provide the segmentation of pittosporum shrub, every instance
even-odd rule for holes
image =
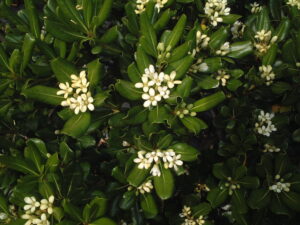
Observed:
[[[299,223],[300,199],[299,147],[300,131],[300,0],[267,0],[258,2],[234,0],[25,0],[0,0],[1,35],[0,56],[0,224],[81,225],[213,225],[227,224],[244,225],[295,225]]]

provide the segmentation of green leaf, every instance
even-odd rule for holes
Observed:
[[[190,96],[191,88],[192,90],[193,81],[194,81],[191,77],[187,76],[182,80],[182,83],[177,86],[176,91],[176,92],[180,97],[185,98],[189,97]]]
[[[117,80],[117,83],[115,85],[116,90],[120,93],[121,96],[130,100],[141,100],[141,95],[144,93],[135,87],[133,83],[123,80]]]
[[[224,42],[228,39],[229,35],[230,35],[229,30],[227,27],[221,27],[210,36],[209,47],[214,50],[218,50]]]
[[[214,107],[220,103],[226,99],[224,98],[226,98],[224,93],[220,91],[221,92],[218,92],[209,96],[203,98],[199,100],[194,103],[194,108],[193,106],[192,111],[199,112],[207,111],[208,110]]]
[[[223,19],[222,23],[228,24],[232,24],[242,17],[241,15],[234,14],[230,14],[226,16],[222,16],[221,18]]]
[[[112,27],[103,34],[100,39],[99,42],[103,44],[108,44],[113,42],[117,39],[119,35],[118,27],[117,25]]]
[[[0,43],[0,64],[2,67],[6,67],[8,71],[9,69],[10,71],[10,67],[8,63],[8,57],[4,49],[3,48],[3,47]]]
[[[148,118],[149,122],[154,123],[164,123],[169,117],[169,113],[166,107],[162,106],[155,106],[157,107],[153,108],[149,111]]]
[[[47,158],[47,149],[45,143],[41,140],[36,138],[32,138],[27,141],[27,145],[32,148],[36,148],[44,158]]]
[[[59,165],[58,153],[55,153],[49,157],[47,161],[45,166],[48,171],[53,172],[56,170]]]
[[[90,124],[91,120],[91,114],[88,112],[84,112],[86,113],[81,113],[70,118],[65,124],[61,132],[61,133],[65,134],[74,138],[77,138],[83,135],[87,130]]]
[[[90,81],[90,88],[93,89],[98,85],[100,81],[103,77],[104,75],[104,71],[103,64],[97,59],[87,64],[88,78],[89,83]]]
[[[265,189],[256,189],[252,191],[248,199],[248,203],[250,207],[250,208],[255,209],[261,209],[267,206],[271,200],[271,194],[269,190]]]
[[[192,207],[193,216],[195,217],[204,216],[208,215],[212,209],[209,203],[204,202]]]
[[[171,54],[170,58],[169,58],[166,60],[170,63],[177,61],[181,59],[187,55],[191,48],[191,41],[188,41],[184,43],[173,50]]]
[[[258,15],[257,21],[256,23],[256,27],[257,31],[259,31],[263,30],[263,29],[267,31],[268,30],[270,30],[271,24],[270,19],[268,13],[268,11],[266,7],[263,7],[263,8]]]
[[[242,191],[240,190],[235,190],[233,191],[232,200],[232,204],[234,208],[235,211],[241,214],[243,214],[247,213],[248,209],[246,202],[246,200]]]
[[[170,63],[167,67],[165,71],[165,73],[169,74],[170,73],[173,71],[176,71],[176,75],[175,79],[179,79],[183,77],[190,68],[194,60],[194,57],[191,55],[189,55],[184,58],[174,62]]]
[[[146,218],[148,219],[155,218],[157,216],[158,212],[157,206],[155,201],[152,195],[147,193],[141,195],[140,200],[141,207]]]
[[[259,179],[258,177],[250,176],[246,176],[242,178],[237,182],[240,184],[244,187],[246,188],[257,189],[259,187],[260,183]]]
[[[183,33],[187,18],[185,14],[182,14],[174,28],[171,33],[168,37],[165,43],[166,48],[168,48],[170,45],[170,48],[174,48],[177,44],[181,38]]]
[[[206,63],[208,68],[207,69],[205,72],[206,73],[213,73],[217,71],[218,70],[223,67],[222,59],[219,57],[210,57],[212,58],[208,58],[203,61],[203,63]]]
[[[289,91],[293,89],[291,85],[289,83],[285,82],[276,82],[272,84],[271,88],[273,93],[278,94],[283,94],[285,92]]]
[[[149,67],[149,65],[154,64],[151,61],[151,60],[148,56],[144,51],[141,46],[138,46],[136,54],[136,60],[138,68],[141,74],[144,74],[145,69]]]
[[[9,211],[7,201],[1,193],[0,195],[0,211],[5,212],[3,213],[9,214]]]
[[[226,166],[225,167],[224,163],[216,163],[213,166],[213,168],[212,172],[214,176],[221,180],[226,180],[230,175],[230,173]]]
[[[131,190],[132,191],[128,191],[124,193],[121,200],[119,204],[119,207],[124,210],[127,210],[133,207],[133,206],[136,201],[136,195],[135,191]]]
[[[243,85],[243,83],[239,80],[229,80],[226,86],[228,89],[228,90],[232,91],[236,91],[237,89]]]
[[[161,164],[160,167],[161,175],[159,176],[154,176],[153,181],[154,179],[154,185],[157,195],[163,200],[169,199],[172,195],[174,190],[174,178],[172,172],[171,173],[170,169],[165,169]]]
[[[147,109],[142,106],[134,106],[128,111],[127,115],[122,119],[126,119],[127,120],[129,124],[136,125],[140,124],[146,121],[148,117],[148,109]]]
[[[296,51],[297,47],[295,46],[295,42],[291,39],[290,39],[286,41],[282,48],[282,57],[284,61],[289,63],[294,64],[299,60],[297,60]]]
[[[300,129],[298,129],[294,131],[292,136],[294,141],[296,142],[300,142]]]
[[[79,32],[78,32],[63,24],[59,22],[53,21],[49,19],[46,19],[45,22],[45,26],[46,30],[50,33],[56,38],[60,39],[60,40],[68,42],[68,43],[80,40],[87,38]]]
[[[150,169],[139,169],[138,166],[137,164],[131,171],[127,178],[127,180],[131,186],[137,187],[145,180],[149,173]]]
[[[28,17],[31,33],[33,34],[35,38],[39,39],[40,37],[41,32],[39,18],[37,10],[34,5],[33,0],[25,0],[24,3],[25,3],[25,7]]]
[[[289,19],[285,19],[281,20],[281,21],[279,25],[275,31],[274,35],[272,36],[277,36],[278,38],[277,37],[277,42],[279,42],[285,39],[287,36],[289,32],[291,25],[291,23]]]
[[[65,213],[66,213],[74,220],[80,222],[78,221],[83,221],[82,217],[81,216],[81,212],[79,208],[75,206],[67,200],[65,198],[62,202],[62,205],[64,209]]]
[[[253,46],[251,42],[252,41],[243,41],[239,42],[236,42],[230,45],[230,52],[227,56],[235,59],[239,59],[243,58],[248,55],[252,53],[253,51]]]
[[[131,82],[136,83],[141,82],[141,75],[135,63],[134,62],[129,65],[127,70],[128,76],[131,81]]]
[[[63,96],[59,96],[56,94],[59,89],[47,87],[45,86],[38,85],[31,88],[23,90],[22,94],[26,97],[29,98],[45,103],[52,105],[60,105],[60,103],[64,100]]]
[[[169,148],[169,147],[173,140],[173,135],[171,134],[167,134],[163,136],[160,136],[160,137],[157,143],[157,147],[160,149],[164,149]]]
[[[22,73],[30,61],[31,59],[33,50],[36,40],[32,34],[27,33],[24,38],[22,49],[22,56],[21,71]]]
[[[113,2],[113,0],[104,0],[102,5],[98,13],[97,12],[97,16],[93,18],[93,23],[92,23],[95,27],[94,29],[102,25],[108,17],[112,8]]]
[[[145,12],[140,15],[140,25],[141,33],[145,38],[147,47],[148,45],[150,50],[150,51],[146,52],[154,57],[158,56],[157,55],[157,39],[155,31],[152,25],[146,12]],[[146,50],[145,47],[144,50]]]
[[[207,124],[202,120],[196,117],[186,116],[184,118],[180,119],[181,121],[187,129],[195,134],[197,134],[202,130],[208,128]]]
[[[22,173],[29,174],[37,176],[39,176],[39,174],[35,169],[31,163],[26,160],[20,158],[7,156],[0,156],[0,163],[1,163],[12,169]]]
[[[277,44],[273,44],[269,49],[265,55],[264,54],[263,59],[262,61],[263,65],[273,65],[276,59],[277,54],[278,46]]]
[[[156,22],[154,24],[154,28],[156,32],[158,32],[164,29],[170,20],[172,15],[173,15],[173,11],[169,10],[171,9],[166,9],[160,16]]]
[[[284,192],[280,195],[282,200],[283,200],[284,204],[288,206],[289,208],[298,212],[300,212],[300,194],[295,192],[290,191],[288,192]]]
[[[95,219],[103,216],[107,210],[107,207],[108,199],[103,196],[104,197],[95,197],[89,204],[91,207],[90,215],[90,219]]]
[[[21,53],[19,49],[14,49],[14,50],[11,55],[9,59],[9,66],[12,72],[13,71],[15,73],[19,73],[20,68],[21,64]]]
[[[170,149],[173,149],[176,153],[181,155],[181,160],[186,161],[195,161],[200,153],[197,149],[185,143],[178,143],[171,146],[170,145]]]
[[[60,58],[55,58],[57,59],[52,60],[50,64],[51,64],[52,71],[53,71],[56,77],[59,82],[70,82],[71,78],[69,77],[73,74],[77,75],[77,70],[75,66],[71,63],[64,59]]]
[[[43,169],[41,162],[41,155],[39,151],[33,146],[29,146],[25,148],[24,153],[25,158],[32,162],[37,170],[38,170],[40,174],[41,173]]]
[[[210,76],[209,76],[203,75],[205,76],[200,76],[197,80],[197,82],[198,86],[205,90],[213,89],[219,87],[219,81],[215,79]]]
[[[225,202],[228,196],[228,190],[226,188],[222,189],[221,189],[217,187],[213,189],[208,192],[207,199],[210,203],[212,207],[212,208],[216,208],[220,205]]]
[[[110,219],[106,217],[104,217],[99,219],[95,221],[94,221],[88,225],[117,225],[117,223]]]
[[[70,160],[71,161],[74,156],[74,153],[72,149],[68,146],[66,142],[61,142],[59,146],[60,156],[63,164],[67,164]]]

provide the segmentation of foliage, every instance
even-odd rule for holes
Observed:
[[[268,0],[260,2],[229,0],[60,0],[1,0],[0,5],[1,40],[0,52],[0,224],[96,225],[194,224],[279,225],[296,224],[300,206],[300,182],[298,144],[300,140],[300,100],[299,96],[300,46],[300,0]]]

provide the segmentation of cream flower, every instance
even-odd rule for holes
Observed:
[[[176,76],[176,71],[172,71],[170,75],[166,74],[164,75],[164,79],[167,83],[167,85],[170,89],[175,88],[173,87],[177,84],[181,84],[183,82],[179,80],[174,80]]]
[[[27,210],[31,212],[31,213],[35,212],[36,208],[40,206],[40,204],[36,199],[36,198],[32,196],[33,197],[26,197],[25,196],[24,201],[26,204],[23,208],[27,211]]]
[[[52,195],[47,199],[42,199],[41,202],[40,209],[44,211],[44,210],[48,210],[47,211],[48,214],[52,214],[53,212],[53,208],[54,196]]]
[[[65,97],[63,98],[68,98],[68,97],[71,93],[72,95],[73,89],[70,85],[69,82],[65,82],[67,83],[61,83],[60,82],[59,87],[61,90],[57,91],[57,95],[62,95]]]
[[[145,92],[148,92],[150,87],[152,87],[155,83],[155,81],[151,80],[149,82],[149,78],[146,76],[142,76],[142,83],[136,83],[135,86],[137,88],[143,88],[144,93]]]
[[[148,107],[152,105],[153,106],[157,106],[157,104],[160,100],[161,102],[161,97],[158,93],[157,95],[155,91],[153,88],[150,88],[149,91],[149,93],[144,93],[142,96],[143,99],[147,101],[144,102],[144,107]]]

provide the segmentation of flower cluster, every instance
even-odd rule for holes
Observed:
[[[146,193],[150,193],[153,188],[152,182],[153,181],[149,180],[147,181],[142,184],[137,188],[139,193],[142,194]]]
[[[284,179],[280,179],[280,175],[276,175],[275,177],[276,183],[270,186],[269,185],[269,190],[274,191],[276,193],[280,193],[284,191],[285,192],[289,192],[290,190],[291,184],[289,183],[284,183]]]
[[[136,3],[136,8],[135,12],[136,14],[140,14],[145,11],[145,8],[146,4],[150,1],[148,0],[137,0]]]
[[[197,218],[194,218],[194,216],[192,216],[192,212],[190,207],[186,206],[184,206],[181,213],[178,215],[182,218],[185,218],[184,222],[180,225],[203,225],[205,222],[204,217],[202,215]]]
[[[196,51],[198,54],[201,50],[202,49],[206,49],[208,46],[210,39],[211,38],[207,36],[209,35],[204,34],[200,31],[197,31],[196,34]]]
[[[218,70],[217,72],[216,79],[220,82],[222,86],[226,86],[227,80],[231,79],[230,78],[230,75],[228,74],[227,73],[225,70]]]
[[[275,43],[277,41],[278,37],[276,36],[272,37],[272,33],[271,31],[267,31],[263,29],[263,30],[257,32],[255,36],[256,42],[254,44],[255,48],[257,49],[260,54],[265,54],[267,51],[271,46],[271,44]]]
[[[216,27],[218,23],[223,21],[222,15],[223,16],[225,16],[230,14],[230,10],[232,10],[228,7],[227,6],[227,0],[208,0],[205,5],[204,9],[205,13],[209,19],[211,24]]]
[[[216,54],[219,55],[223,56],[227,55],[230,51],[230,44],[229,42],[225,42],[220,48],[220,49],[216,51]]]
[[[277,147],[273,145],[269,144],[265,144],[264,147],[263,153],[264,152],[270,152],[271,153],[276,152],[280,152],[280,148]]]
[[[206,184],[202,184],[198,183],[197,185],[196,183],[196,186],[194,190],[196,193],[201,193],[202,191],[209,192],[210,190],[210,189]]]
[[[135,12],[136,14],[140,14],[145,11],[145,6],[148,4],[149,0],[136,0],[136,8]],[[164,7],[164,5],[169,1],[167,0],[155,0],[156,4],[155,5],[155,9],[156,7],[159,13],[160,9]]]
[[[68,107],[74,111],[76,115],[80,112],[85,112],[88,110],[92,111],[94,110],[94,106],[93,104],[94,100],[91,94],[88,90],[89,86],[89,82],[87,80],[86,73],[85,71],[81,71],[79,76],[77,76],[73,74],[69,77],[71,77],[71,84],[70,86],[69,82],[64,83],[60,83],[59,86],[60,89],[61,90],[57,91],[57,95],[62,95],[66,99],[65,100],[61,102],[61,106]]]
[[[187,115],[191,116],[193,117],[197,115],[197,113],[190,110],[195,106],[192,104],[188,104],[184,103],[184,102],[180,104],[177,108],[175,112],[175,113],[178,117],[182,119],[183,118]]]
[[[275,72],[274,74],[273,69],[271,65],[264,65],[260,67],[259,66],[259,70],[261,73],[261,79],[262,77],[265,81],[267,86],[268,86],[273,83],[273,81],[275,78]]]
[[[272,119],[274,116],[274,114],[272,113],[266,113],[263,111],[262,110],[258,116],[258,122],[255,123],[255,129],[258,133],[263,135],[266,136],[270,136],[270,135],[273,131],[277,131],[277,129],[273,123],[272,124]]]
[[[229,195],[232,195],[234,190],[239,189],[240,189],[240,185],[232,182],[232,178],[231,177],[227,177],[227,181],[229,181],[225,183],[225,188],[226,186],[229,190]]]
[[[295,6],[296,7],[300,10],[300,0],[288,0],[287,4],[291,6]]]
[[[171,74],[169,75],[162,72],[159,73],[155,71],[154,65],[150,65],[149,68],[145,68],[145,72],[142,76],[142,82],[140,83],[136,83],[135,86],[137,88],[142,88],[144,93],[142,96],[142,99],[145,100],[144,104],[144,107],[156,106],[162,99],[168,99],[170,94],[170,89],[174,88],[176,84],[181,84],[181,81],[177,80],[175,80],[176,75],[176,71],[171,72]]]
[[[209,69],[207,63],[204,63],[202,58],[200,58],[195,62],[197,63],[193,64],[189,70],[189,72],[194,73],[202,72],[206,72]]]
[[[161,172],[159,166],[162,162],[165,169],[172,168],[173,168],[178,171],[178,166],[182,166],[183,165],[183,161],[179,160],[181,159],[181,154],[176,154],[173,149],[169,149],[164,151],[159,150],[151,151],[153,152],[139,151],[138,154],[138,158],[134,158],[134,162],[138,164],[138,168],[141,169],[147,169],[152,168],[150,172],[153,176],[160,176]]]
[[[48,219],[51,214],[53,214],[53,208],[54,196],[51,196],[47,199],[42,199],[40,202],[36,200],[36,198],[32,196],[33,197],[25,197],[23,201],[27,204],[24,205],[25,214],[22,215],[22,219],[24,219],[28,221],[24,224],[27,225],[35,224],[42,225],[50,225],[50,223]]]
[[[245,29],[246,26],[241,22],[240,21],[236,21],[231,28],[231,32],[233,36],[233,38],[241,38],[243,36]]]
[[[262,6],[260,6],[257,2],[253,2],[255,3],[250,4],[251,8],[251,13],[256,14],[254,13],[258,13],[262,10]]]

